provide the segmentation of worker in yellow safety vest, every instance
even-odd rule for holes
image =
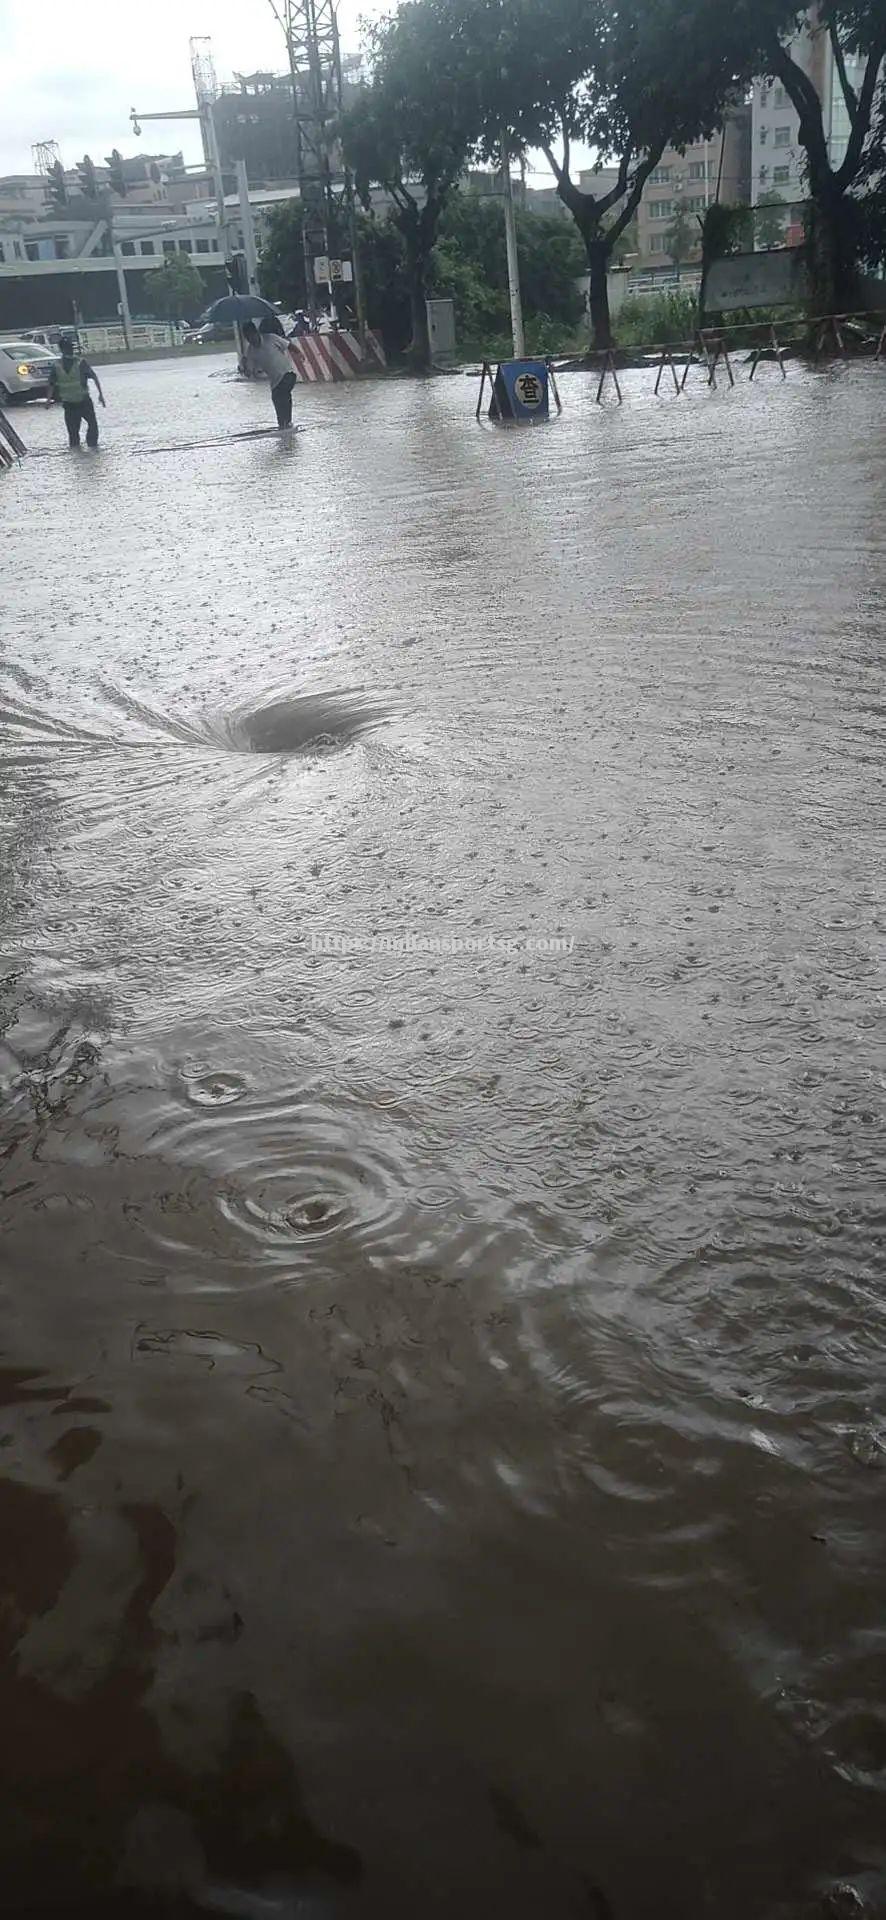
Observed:
[[[53,363],[50,374],[50,390],[52,398],[63,406],[70,448],[80,447],[80,423],[86,422],[86,445],[94,449],[98,444],[99,432],[94,404],[87,388],[90,380],[95,384],[100,402],[104,408],[105,400],[98,377],[85,358],[76,358],[73,339],[68,335],[61,340],[61,360]]]

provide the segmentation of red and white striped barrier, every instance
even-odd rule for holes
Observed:
[[[298,379],[310,383],[340,381],[354,378],[374,365],[385,368],[386,362],[380,335],[367,330],[365,355],[358,339],[349,331],[339,330],[321,334],[304,334],[288,342]]]

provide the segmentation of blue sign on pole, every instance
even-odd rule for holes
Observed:
[[[524,359],[503,360],[498,366],[493,388],[493,397],[490,409],[490,417],[528,421],[547,420],[549,416],[549,376],[547,364],[543,359]]]

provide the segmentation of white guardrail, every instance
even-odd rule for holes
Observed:
[[[129,345],[133,348],[158,347],[182,344],[183,335],[181,327],[172,323],[159,322],[155,323],[132,323],[129,329]],[[125,351],[126,341],[121,324],[97,325],[88,325],[78,327],[79,344],[83,353]]]

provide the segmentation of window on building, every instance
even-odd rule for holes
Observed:
[[[650,236],[649,249],[650,253],[662,253],[667,251],[667,245],[666,236],[661,233],[657,233]]]
[[[0,264],[5,264],[5,250],[2,242],[0,242]]]
[[[773,98],[773,104],[775,108],[784,108],[788,103],[787,96],[784,88],[780,85],[776,85],[774,89]]]
[[[135,254],[135,243],[131,240],[122,240],[120,248],[121,254],[131,256]]]
[[[761,87],[759,98],[759,102],[761,109],[767,109],[769,98],[769,91],[767,87]]]
[[[67,259],[70,255],[70,243],[69,236],[65,235],[60,235],[54,237],[54,251],[56,259]]]
[[[690,180],[704,180],[706,172],[706,165],[704,161],[698,162],[691,162],[688,170]]]
[[[706,197],[702,194],[685,198],[682,204],[685,211],[691,213],[699,213],[705,210],[706,204]]]
[[[652,170],[649,176],[650,184],[670,184],[672,168],[668,165],[659,165]]]
[[[776,147],[788,147],[791,143],[791,129],[790,125],[780,125],[775,128],[774,133],[774,143]]]
[[[673,199],[661,199],[651,201],[649,207],[650,219],[659,219],[670,218],[673,213]]]
[[[768,167],[765,165],[761,165],[758,176],[761,184],[765,183],[768,177]]]
[[[180,251],[191,254],[193,251],[193,242],[189,239],[184,239],[179,243]]]
[[[175,240],[165,240],[162,242],[164,255],[174,255],[177,249]]]
[[[25,242],[25,257],[30,261],[37,261],[40,257],[38,243],[34,242]]]
[[[788,181],[790,177],[790,170],[789,166],[777,166],[773,168],[773,183],[783,183]]]
[[[142,255],[154,255],[156,250],[154,240],[142,240],[139,244],[139,250]]]
[[[761,126],[759,133],[759,140],[760,144],[766,144],[768,136],[768,130],[765,126]]]
[[[198,239],[196,242],[196,252],[205,254],[209,252],[210,248],[210,244],[208,239]]]

